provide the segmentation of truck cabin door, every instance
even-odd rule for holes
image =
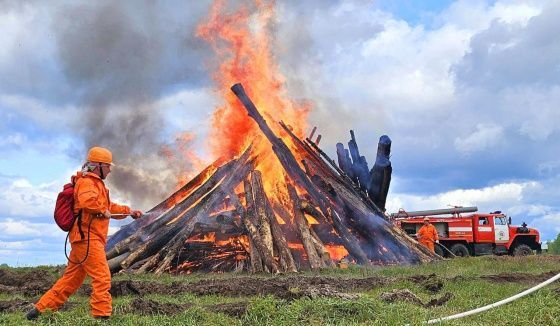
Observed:
[[[509,230],[507,218],[504,216],[495,216],[494,218],[495,240],[496,243],[505,243],[509,242]]]
[[[494,243],[495,236],[493,230],[493,223],[492,216],[478,216],[477,220],[476,233],[476,240],[475,238],[476,243]]]

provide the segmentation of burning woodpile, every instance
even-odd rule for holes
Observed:
[[[110,238],[106,248],[111,272],[123,271],[164,273],[221,272],[241,271],[278,273],[334,267],[342,261],[364,265],[412,264],[438,259],[386,219],[384,207],[390,180],[391,168],[389,160],[390,140],[385,136],[381,138],[375,166],[369,171],[364,157],[359,155],[357,144],[353,134],[347,151],[342,144],[337,144],[338,165],[317,146],[321,136],[313,143],[313,134],[305,140],[298,138],[287,125],[280,121],[276,133],[257,109],[239,83],[230,88],[241,102],[264,136],[259,144],[251,144],[235,158],[222,158],[210,165],[175,193],[146,213],[144,217],[122,228]],[[282,180],[271,184],[269,175],[279,176],[279,171],[268,171],[262,160],[276,160],[280,163]],[[271,146],[274,156],[263,155],[260,149]],[[262,143],[265,137],[268,145]]]

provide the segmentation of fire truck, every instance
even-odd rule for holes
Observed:
[[[541,246],[539,232],[535,229],[530,228],[524,223],[520,226],[511,226],[511,219],[499,211],[486,214],[477,212],[478,207],[457,207],[455,208],[407,212],[401,209],[398,213],[390,214],[391,219],[409,235],[415,236],[423,224],[423,219],[427,216],[438,232],[440,245],[435,246],[435,252],[441,256],[451,256],[449,252],[456,256],[474,256],[494,254],[499,255],[509,254],[515,256],[531,255],[535,252],[541,253]]]

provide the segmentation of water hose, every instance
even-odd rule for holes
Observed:
[[[560,273],[555,276],[537,285],[518,294],[503,300],[481,307],[465,312],[453,315],[446,317],[438,318],[426,321],[425,324],[432,324],[450,320],[457,319],[489,310],[491,309],[505,304],[516,300],[538,290],[547,285],[552,283],[560,278]]]

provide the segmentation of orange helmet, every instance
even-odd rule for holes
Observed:
[[[93,147],[88,151],[87,160],[87,161],[92,162],[96,162],[109,164],[113,165],[112,160],[112,154],[108,149],[101,147]]]

